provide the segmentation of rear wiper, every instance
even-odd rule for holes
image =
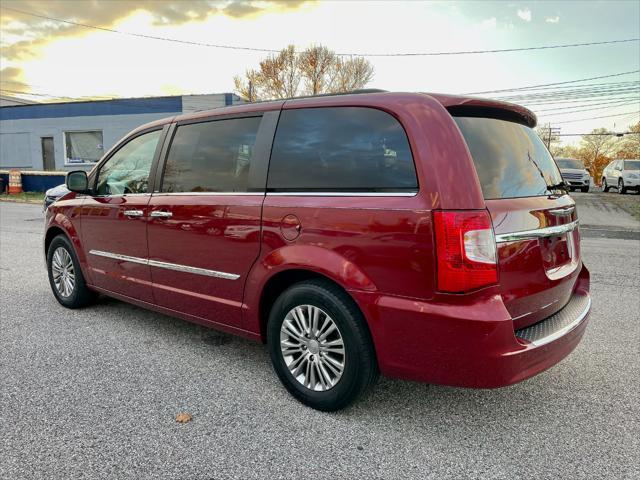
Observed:
[[[567,191],[568,185],[566,182],[563,181],[559,182],[559,183],[551,185],[547,185],[547,191],[560,190],[558,189]]]

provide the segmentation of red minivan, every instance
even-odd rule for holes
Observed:
[[[581,260],[577,212],[551,156],[532,129],[537,121],[531,111],[516,105],[468,97],[413,93],[368,92],[241,105],[169,118],[139,127],[113,147],[88,175],[79,170],[66,176],[71,192],[48,208],[44,243],[50,283],[56,299],[67,308],[84,307],[100,293],[164,313],[267,343],[276,374],[292,395],[313,408],[329,411],[348,406],[374,383],[379,374],[439,384],[479,388],[500,387],[522,381],[556,364],[576,347],[584,332],[590,308],[589,274]]]

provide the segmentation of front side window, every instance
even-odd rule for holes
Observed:
[[[64,133],[65,145],[65,162],[68,164],[76,164],[95,163],[101,158],[104,152],[103,141],[103,133],[99,130],[94,131],[77,131]]]
[[[96,191],[97,195],[117,195],[141,193],[147,193],[149,174],[161,132],[159,130],[138,136],[124,145],[102,165],[99,172]]]
[[[341,191],[350,192],[415,191],[418,186],[414,164],[406,133],[398,121],[388,113],[376,109],[357,107],[325,107],[287,110],[281,113],[273,145],[268,178],[269,191]]]
[[[236,119],[218,120],[180,126],[176,130],[165,165],[162,187],[162,192],[247,192],[249,169],[261,117],[237,118]]]
[[[485,199],[495,199],[540,196],[545,196],[557,190],[562,181],[561,175],[552,157],[540,139],[532,129],[518,123],[498,119],[478,117],[453,117],[464,137],[475,165]]]

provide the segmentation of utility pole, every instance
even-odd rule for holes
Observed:
[[[546,139],[547,141],[547,149],[550,150],[550,147],[552,136],[559,136],[560,134],[560,127],[553,127],[549,124],[548,130],[548,134]]]

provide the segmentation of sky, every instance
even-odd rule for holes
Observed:
[[[446,52],[519,48],[632,39],[640,39],[640,1],[407,1],[317,1],[107,0],[1,0],[0,7],[0,93],[7,95],[29,92],[23,97],[46,102],[61,97],[79,98],[86,97],[100,98],[232,92],[234,76],[256,66],[268,53],[179,43],[121,34],[57,21],[62,20],[118,31],[202,43],[278,50],[293,43],[298,50],[318,43],[340,53],[367,54]],[[625,73],[615,77],[555,86],[544,90],[488,93],[479,96],[508,97],[535,110],[541,124],[550,123],[564,134],[588,132],[600,126],[620,132],[640,118],[640,41],[611,44],[497,53],[430,56],[367,57],[375,69],[375,77],[368,87],[397,91],[469,93],[524,87]],[[567,103],[550,103],[572,95],[576,88],[607,89],[602,97],[586,96],[584,91]],[[57,19],[50,20],[14,10]],[[579,139],[566,136],[565,143]]]

